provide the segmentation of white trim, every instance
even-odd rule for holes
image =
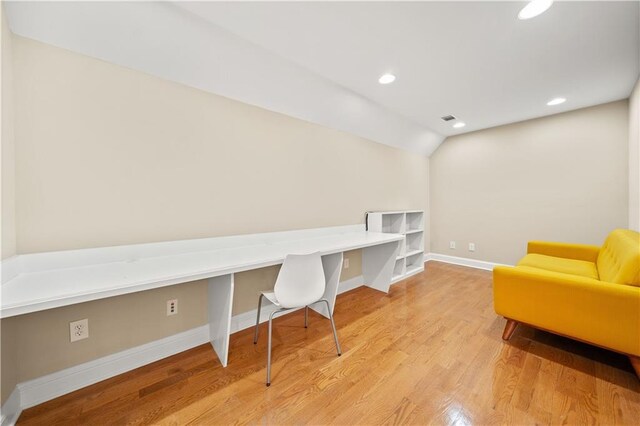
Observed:
[[[233,316],[231,320],[231,328],[230,332],[233,333],[249,328],[254,327],[257,314],[257,308],[252,310]],[[340,282],[338,289],[338,294],[343,293],[364,285],[364,280],[362,275]],[[260,323],[263,323],[267,321],[270,314],[276,309],[275,305],[269,304],[262,307],[261,312]],[[256,297],[256,306],[257,304],[257,295]],[[292,312],[298,309],[296,309],[291,311]]]
[[[32,380],[18,384],[17,388],[22,409],[28,408],[120,374],[203,344],[209,342],[209,326],[207,324],[190,330],[107,356],[72,367]]]
[[[342,294],[343,293],[354,289],[364,285],[364,279],[362,275],[349,279],[341,282],[340,283],[338,289],[338,294]]]
[[[0,409],[0,426],[11,426],[15,425],[22,411],[21,403],[20,398],[20,392],[16,387],[12,392],[8,399],[5,402]]]
[[[473,259],[452,256],[435,253],[426,253],[425,256],[425,262],[436,261],[479,269],[485,270],[492,271],[495,266],[512,266],[504,264]]]

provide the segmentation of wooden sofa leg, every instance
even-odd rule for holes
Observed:
[[[629,355],[629,359],[633,367],[638,378],[640,379],[640,357],[634,356]]]
[[[502,337],[503,340],[509,340],[513,334],[518,324],[518,322],[507,318],[507,322],[504,329]]]

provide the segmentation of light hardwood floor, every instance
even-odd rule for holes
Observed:
[[[430,261],[425,272],[393,286],[388,295],[363,287],[338,296],[335,315],[343,356],[336,357],[329,321],[311,312],[309,329],[304,329],[302,310],[274,321],[272,386],[265,388],[266,328],[263,324],[258,345],[252,344],[252,330],[245,330],[232,336],[229,367],[222,368],[209,345],[204,345],[24,411],[19,424],[248,424],[453,424],[640,424],[640,385],[626,357],[521,325],[507,344],[500,340],[505,321],[492,311],[491,273]]]

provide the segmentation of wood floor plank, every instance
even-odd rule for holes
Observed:
[[[392,286],[388,295],[363,286],[338,296],[334,315],[344,355],[337,357],[328,320],[311,311],[309,328],[304,329],[302,310],[274,320],[272,386],[266,388],[266,326],[261,326],[259,344],[253,345],[253,329],[241,331],[231,337],[229,367],[222,368],[210,345],[203,345],[26,410],[18,421],[22,425],[114,425],[311,424],[446,424],[450,425],[491,424],[622,424],[637,425],[640,418],[640,383],[624,356],[520,325],[508,343],[500,339],[505,321],[493,312],[490,272],[429,261],[425,272]]]

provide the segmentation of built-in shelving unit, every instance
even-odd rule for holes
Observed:
[[[394,267],[392,283],[399,281],[424,270],[424,228],[425,216],[424,211],[418,210],[404,211],[368,212],[367,217],[367,226],[369,231],[387,233],[401,234],[405,236],[401,243],[399,252]]]

